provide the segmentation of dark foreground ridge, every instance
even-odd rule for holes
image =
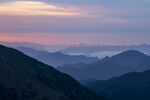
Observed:
[[[113,78],[109,80],[102,81],[98,81],[92,82],[85,84],[88,88],[92,89],[99,94],[99,95],[104,96],[108,99],[106,100],[150,100],[150,76],[150,70],[146,70],[148,71],[140,72],[133,72],[125,74],[119,77]]]
[[[0,45],[0,100],[104,100],[98,96],[94,93],[78,83],[78,82],[71,77],[65,74],[58,71],[50,66],[49,66],[38,61],[14,49],[5,47],[5,46]]]

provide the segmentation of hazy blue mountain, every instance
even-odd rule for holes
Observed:
[[[27,42],[0,42],[0,44],[10,47],[16,48],[17,47],[21,46],[25,47],[32,48],[39,50],[43,50],[46,45],[39,44],[35,43]]]
[[[71,64],[80,63],[89,63],[94,62],[100,60],[96,57],[88,57],[80,55],[73,56],[64,54],[60,52],[54,52],[40,51],[30,48],[22,47],[18,47],[15,49],[17,49],[34,58],[38,59],[38,60],[43,62],[49,65],[51,65],[55,67],[60,66],[67,63],[73,63]]]
[[[134,72],[128,73],[119,77],[116,77],[109,80],[100,81],[96,81],[84,84],[88,87],[88,88],[93,90],[99,94],[101,96],[107,97],[105,98],[108,100],[150,100],[150,70],[142,72]]]
[[[150,69],[150,57],[138,51],[134,50],[128,50],[130,51],[126,51],[114,56],[110,57],[106,57],[103,59],[97,62],[89,64],[84,64],[80,65],[78,64],[64,66],[66,65],[64,65],[57,68],[59,70],[70,75],[79,80],[96,79],[109,79],[115,76],[119,76],[128,72],[137,71],[143,71],[149,69]]]
[[[68,45],[51,45],[41,44],[29,42],[0,42],[0,44],[10,47],[17,48],[15,47],[19,47],[22,46],[20,47],[32,48],[36,50],[41,50],[44,51],[42,50],[47,51],[55,51],[53,52],[59,51],[65,49],[69,47]]]
[[[131,50],[137,50],[141,52],[144,52],[146,54],[150,54],[149,52],[150,48],[150,45],[145,44],[139,45],[132,45],[128,46],[122,45],[118,46],[104,45],[83,45],[85,44],[81,45],[69,47],[68,48],[63,50],[62,52],[70,54],[80,54],[84,55],[97,56],[101,58],[106,56],[110,56],[115,55],[124,51]]]
[[[81,85],[75,80],[71,77],[65,74],[58,71],[50,66],[49,66],[30,57],[14,49],[9,48],[2,46],[0,46],[0,100],[104,100],[98,96],[93,92]]]

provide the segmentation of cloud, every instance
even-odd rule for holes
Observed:
[[[14,1],[12,2],[8,2],[0,3],[0,23],[1,21],[0,28],[0,32],[3,33],[42,33],[40,34],[47,33],[93,33],[93,32],[97,33],[105,30],[106,29],[111,29],[107,31],[112,31],[113,28],[118,26],[118,24],[123,24],[119,26],[130,23],[125,19],[109,17],[111,15],[119,15],[120,13],[124,13],[124,11],[115,10],[111,9],[108,9],[100,5],[80,5],[76,6],[61,4],[57,4],[47,3],[36,1]]]
[[[48,16],[80,16],[81,14],[82,13],[75,10],[76,9],[78,8],[70,7],[64,7],[59,5],[46,3],[45,2],[35,1],[13,1],[11,2],[6,2],[0,3],[0,15],[13,15],[26,16],[30,16],[28,15],[33,16],[37,15],[41,16],[39,15],[45,16],[43,15]]]

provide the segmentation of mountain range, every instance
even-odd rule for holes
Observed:
[[[60,52],[49,52],[42,50],[44,51],[36,50],[31,48],[23,47],[16,47],[17,50],[21,51],[26,54],[36,59],[45,63],[46,64],[51,65],[55,67],[70,63],[70,64],[81,63],[91,63],[99,60],[101,60],[96,57],[88,57],[80,55],[75,55],[73,56],[64,54]]]
[[[55,52],[59,51],[65,54],[72,55],[79,55],[92,56],[102,58],[106,56],[111,56],[115,55],[124,51],[131,50],[137,50],[144,53],[148,55],[150,55],[150,45],[148,44],[146,44],[142,43],[144,44],[134,45],[115,45],[117,46],[113,45],[88,45],[84,44],[74,45],[48,45],[35,43],[29,42],[0,42],[0,44],[6,45],[6,46],[15,48],[17,47],[21,47],[32,48],[36,50],[39,50],[51,52]]]
[[[36,60],[32,58],[17,50],[0,45],[0,100],[105,100],[80,84],[74,79],[68,75],[60,72],[55,69],[52,67]]]
[[[113,78],[109,80],[94,81],[92,82],[86,83],[85,86],[86,86],[90,89],[94,90],[95,92],[101,96],[103,96],[108,100],[150,100],[150,94],[149,96],[150,90],[150,70],[146,70],[148,71],[140,72],[134,72],[128,73],[118,77]]]
[[[119,76],[126,73],[131,72],[139,72],[150,69],[150,56],[148,56],[138,51],[134,50],[130,50],[126,51],[111,57],[106,57],[102,59],[99,61],[89,64],[70,64],[72,65],[67,64],[62,66],[60,66],[57,68],[58,70],[68,74],[77,79],[77,80],[81,80],[98,79],[102,80],[105,79],[109,79],[116,76]]]

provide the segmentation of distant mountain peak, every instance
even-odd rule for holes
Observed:
[[[140,57],[145,56],[143,57],[147,56],[143,53],[139,51],[135,50],[127,50],[129,51],[125,51],[117,55],[113,56],[114,57],[129,57],[127,58],[132,57],[136,57],[139,56],[137,57],[142,56]]]
[[[131,54],[137,53],[135,54],[139,53],[137,54],[143,54],[143,53],[137,50],[130,50],[122,52],[125,53],[133,53]]]

